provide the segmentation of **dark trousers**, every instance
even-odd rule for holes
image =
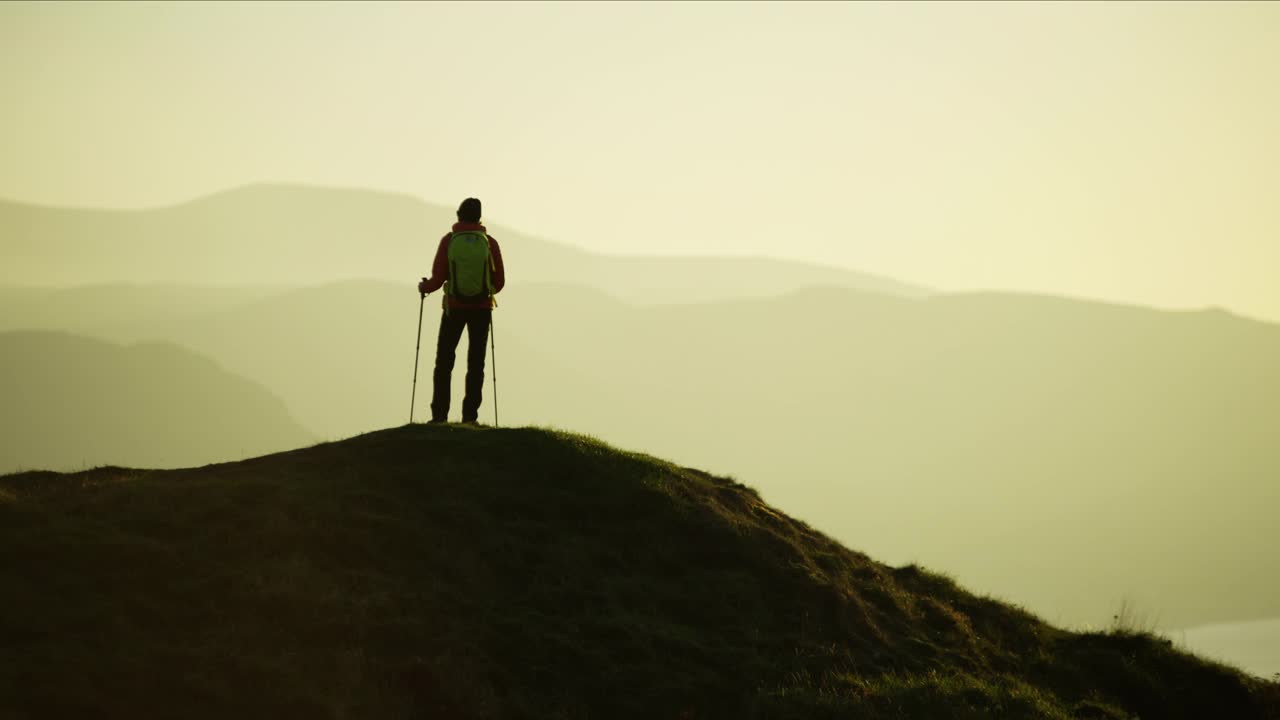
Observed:
[[[481,308],[452,308],[443,314],[440,322],[433,379],[434,388],[431,408],[433,420],[446,420],[450,404],[452,371],[455,363],[456,350],[464,329],[468,332],[467,369],[465,383],[465,394],[462,406],[462,417],[464,421],[473,421],[477,419],[482,397],[486,348],[492,310]]]

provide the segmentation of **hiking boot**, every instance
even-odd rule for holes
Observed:
[[[433,418],[426,424],[443,424],[447,423],[447,418]]]
[[[477,418],[465,419],[465,417],[462,421],[463,424],[472,425],[479,425],[479,422]]]

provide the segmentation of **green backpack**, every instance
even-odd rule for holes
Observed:
[[[471,301],[477,301],[492,298],[491,274],[492,262],[487,235],[479,231],[461,231],[453,233],[448,247],[449,279],[445,288],[446,294],[451,297]]]

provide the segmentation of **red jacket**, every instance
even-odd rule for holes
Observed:
[[[453,232],[470,231],[485,232],[488,239],[490,253],[493,261],[493,268],[491,278],[494,293],[501,291],[505,283],[504,265],[499,245],[494,237],[489,235],[482,224],[458,222],[452,226],[452,231],[441,238],[432,266],[431,277],[419,284],[420,292],[429,293],[440,289],[449,277],[448,258],[448,248]],[[449,298],[449,308],[490,308],[494,306],[494,301],[467,303],[454,298]]]

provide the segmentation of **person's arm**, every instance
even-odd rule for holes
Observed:
[[[430,278],[423,278],[418,287],[421,294],[428,294],[439,289],[448,278],[448,242],[451,234],[446,234],[441,240],[434,259]]]
[[[493,261],[493,269],[491,275],[491,279],[494,293],[501,291],[505,284],[505,273],[503,261],[500,248],[495,238],[488,235],[490,251]]]

